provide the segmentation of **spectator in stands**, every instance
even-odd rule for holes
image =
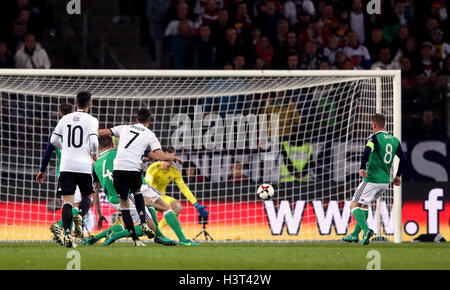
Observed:
[[[332,66],[332,69],[336,70],[343,69],[344,69],[344,65],[347,59],[346,54],[342,51],[337,51],[335,55],[335,61]]]
[[[42,30],[41,23],[34,18],[32,14],[31,9],[30,7],[24,7],[20,9],[17,20],[18,19],[25,27],[26,33],[33,33],[35,36],[37,40],[41,40],[42,36],[41,34]]]
[[[267,66],[271,66],[272,61],[274,53],[274,51],[271,45],[270,46],[269,37],[266,35],[261,35],[260,39],[255,48],[255,50],[257,57],[263,59],[265,63]]]
[[[307,28],[301,31],[299,37],[299,42],[302,49],[306,46],[307,43],[311,41],[315,43],[318,50],[321,51],[328,45],[328,41],[330,34],[329,30],[324,27],[321,27],[320,23],[318,18],[312,18]]]
[[[299,62],[301,63],[299,65],[300,69],[314,70],[319,68],[319,65],[324,59],[323,55],[317,51],[317,48],[315,43],[311,41],[306,44],[304,52],[301,57]]]
[[[16,68],[39,69],[49,69],[51,65],[50,61],[46,52],[41,46],[40,43],[37,43],[33,34],[27,34],[24,38],[24,44],[16,53],[14,58],[15,66]]]
[[[415,83],[415,76],[412,69],[412,64],[411,59],[407,56],[402,56],[400,60],[400,66],[402,78],[402,88],[407,89],[408,89],[412,88]]]
[[[370,57],[372,61],[376,61],[378,56],[379,49],[382,47],[390,46],[389,45],[386,40],[383,39],[383,31],[379,28],[372,30],[370,34],[370,38],[367,40],[365,45],[367,48],[369,52]]]
[[[323,7],[323,8],[321,12],[320,23],[321,27],[323,27],[327,29],[332,33],[336,32],[339,26],[339,22],[338,18],[334,15],[334,9],[332,4],[330,3],[326,3]]]
[[[331,67],[330,66],[328,62],[329,61],[322,61],[319,66],[319,70],[330,70]]]
[[[202,24],[212,25],[218,21],[218,13],[219,9],[218,5],[217,0],[205,0],[204,2],[203,9],[197,11],[201,11],[194,25],[195,28],[199,27]]]
[[[276,4],[274,0],[265,0],[263,4],[261,12],[255,19],[255,24],[261,29],[262,34],[266,35],[271,39],[276,39],[276,30],[278,21],[284,16],[277,10]]]
[[[0,42],[0,68],[14,68],[14,63],[9,50],[6,42]]]
[[[178,28],[178,34],[171,39],[170,49],[170,53],[172,61],[172,69],[186,69],[192,67],[192,46],[193,42],[192,35],[192,28],[187,20],[182,20],[184,21],[180,21]]]
[[[393,40],[391,44],[391,50],[393,57],[394,61],[399,61],[403,54],[403,52],[406,48],[406,43],[410,35],[408,26],[400,26],[398,30],[397,36]]]
[[[405,14],[405,7],[404,0],[395,0],[392,10],[385,12],[387,12],[384,18],[383,33],[384,39],[391,43],[398,33],[399,26],[405,26],[409,25],[409,20]]]
[[[195,37],[194,45],[193,62],[193,69],[214,69],[215,61],[216,50],[216,46],[214,42],[211,38],[211,31],[209,25],[202,24],[199,29],[199,35]]]
[[[223,67],[225,63],[232,63],[236,55],[243,54],[244,51],[240,42],[237,38],[237,33],[235,27],[229,27],[226,31],[226,41],[223,45],[218,45],[216,65],[219,67]]]
[[[214,11],[213,6],[217,9],[221,9],[225,7],[224,2],[225,0],[216,0],[213,4],[212,1],[206,0],[196,0],[195,3],[193,11],[198,17],[203,18],[204,15],[210,13],[207,11]],[[206,16],[207,19],[210,16]]]
[[[438,70],[439,68],[438,64],[436,62],[433,57],[433,47],[431,43],[432,42],[423,42],[422,45],[420,52],[420,58],[415,66],[418,73],[420,73],[424,72],[428,78],[429,77],[430,77],[432,71],[434,70]]]
[[[370,67],[371,61],[371,57],[370,57],[368,49],[363,45],[359,43],[356,32],[352,31],[351,30],[348,34],[347,44],[343,49],[343,51],[350,60],[354,57],[352,56],[358,55],[363,56],[363,64],[362,66],[366,69]]]
[[[302,30],[307,28],[311,20],[314,16],[312,16],[316,14],[309,14],[309,12],[305,11],[301,11],[299,17],[298,16],[298,21],[295,25],[291,27],[291,30],[297,33],[301,32]]]
[[[244,69],[246,64],[245,59],[246,58],[242,55],[238,55],[234,58],[233,63],[233,69],[236,70],[240,70]]]
[[[304,14],[304,13],[308,15],[315,15],[315,9],[314,5],[311,0],[289,0],[285,2],[284,7],[284,17],[289,21],[289,25],[291,26],[295,26],[299,21],[300,15]]]
[[[290,70],[295,70],[299,69],[299,62],[298,55],[296,54],[290,54],[292,55],[288,55],[287,60],[287,69]]]
[[[337,52],[342,50],[338,45],[338,37],[337,39],[336,35],[332,34],[329,39],[328,46],[324,48],[324,56],[327,60],[329,63],[333,64],[335,61],[335,56]]]
[[[439,28],[439,23],[437,19],[432,17],[428,17],[426,21],[422,33],[420,34],[419,35],[420,40],[424,41],[424,42],[433,40],[432,39],[432,32]]]
[[[352,3],[352,9],[349,16],[350,26],[351,30],[356,32],[358,39],[359,43],[364,43],[366,38],[366,33],[365,24],[367,20],[365,15],[363,12],[364,7],[362,1],[360,0],[353,0]]]
[[[248,13],[247,3],[245,2],[240,2],[237,4],[237,8],[236,13],[234,19],[234,26],[236,29],[237,34],[239,38],[243,40],[248,38],[250,35],[252,27],[252,21]]]
[[[194,27],[194,23],[190,20],[188,18],[189,10],[188,6],[185,2],[181,2],[177,4],[176,12],[177,14],[177,19],[170,21],[165,30],[165,36],[175,36],[178,32],[178,26],[180,22],[185,20],[188,21],[191,27]]]
[[[284,67],[286,59],[286,55],[283,54],[285,51],[287,47],[287,41],[289,30],[289,26],[288,21],[284,19],[280,19],[277,25],[277,37],[271,41],[274,53],[274,57],[271,66],[274,69],[280,69]]]
[[[183,163],[183,169],[182,173],[183,177],[187,183],[196,183],[204,182],[205,180],[203,176],[202,177],[199,170],[196,166],[192,161],[187,161],[189,162]]]
[[[268,69],[270,68],[265,62],[262,58],[256,58],[255,63],[253,67],[253,69],[260,70]]]
[[[248,179],[248,177],[244,175],[243,176],[242,170],[243,172],[243,167],[241,163],[239,162],[235,162],[235,163],[231,165],[231,175],[228,180],[234,182],[238,182],[247,181]]]
[[[400,64],[393,60],[392,61],[392,56],[389,47],[384,47],[379,50],[378,59],[378,61],[372,64],[371,69],[396,70],[395,69],[400,69]]]
[[[26,35],[26,27],[23,22],[16,18],[13,22],[13,28],[8,38],[8,44],[9,48],[13,51],[17,51],[18,50],[20,45],[22,45],[24,40],[24,36]]]
[[[209,27],[211,27],[212,35],[215,41],[217,46],[219,46],[225,43],[226,41],[226,32],[227,28],[231,25],[231,22],[229,18],[229,14],[227,9],[220,9],[217,16],[218,16],[217,20],[214,24]]]
[[[348,13],[347,11],[343,11],[339,17],[339,23],[337,29],[333,34],[337,36],[339,40],[339,45],[343,47],[350,31],[350,25]]]
[[[415,131],[416,133],[416,137],[423,139],[432,139],[441,137],[445,134],[441,125],[435,118],[433,111],[430,109],[425,109],[422,113],[421,120]]]
[[[443,41],[443,33],[440,29],[436,29],[433,31],[432,38],[432,42],[434,54],[433,56],[435,60],[441,64],[441,63],[446,57],[450,55],[450,44],[446,42]]]

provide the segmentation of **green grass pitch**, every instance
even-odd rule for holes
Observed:
[[[197,247],[184,247],[180,246],[166,247],[150,243],[145,247],[136,248],[128,242],[114,244],[108,247],[99,244],[89,247],[80,245],[75,249],[80,255],[80,265],[82,270],[95,269],[108,270],[138,269],[159,270],[280,270],[323,269],[340,270],[344,269],[365,270],[371,259],[366,257],[371,249],[380,252],[380,266],[382,270],[411,269],[450,269],[450,243],[404,243],[400,244],[382,243],[372,243],[366,247],[359,244],[333,243],[205,243]],[[71,250],[50,242],[0,242],[0,269],[4,270],[29,269],[57,269],[64,270],[71,259],[66,256]]]

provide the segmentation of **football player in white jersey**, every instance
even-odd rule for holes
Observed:
[[[61,149],[61,161],[60,174],[58,183],[61,188],[61,193],[64,203],[62,211],[62,215],[64,232],[64,245],[71,248],[76,246],[71,236],[71,226],[73,218],[72,211],[76,186],[78,186],[81,192],[82,198],[79,204],[79,213],[88,212],[91,204],[89,196],[93,193],[92,180],[92,170],[93,162],[91,153],[95,156],[98,150],[98,120],[94,117],[88,114],[91,104],[91,93],[84,91],[77,94],[75,104],[77,107],[77,111],[66,115],[61,118],[53,132],[50,142],[56,147]]]
[[[137,114],[136,120],[136,124],[118,126],[108,129],[99,130],[99,135],[110,135],[120,137],[116,158],[114,160],[113,181],[114,187],[120,199],[120,208],[122,215],[122,219],[136,246],[145,246],[136,235],[132,218],[130,212],[128,196],[129,191],[133,193],[135,201],[135,206],[140,218],[142,230],[146,235],[151,234],[149,228],[146,223],[145,206],[144,199],[140,190],[142,183],[142,163],[141,159],[147,149],[150,148],[152,152],[152,158],[159,160],[169,160],[182,163],[181,159],[172,154],[163,152],[159,141],[155,135],[148,127],[150,124],[150,111],[147,109],[140,109]]]

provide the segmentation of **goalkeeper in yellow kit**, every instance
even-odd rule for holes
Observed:
[[[184,182],[181,172],[173,165],[173,161],[162,161],[154,163],[148,167],[145,176],[146,183],[155,188],[161,193],[161,197],[171,208],[178,217],[182,210],[182,206],[180,202],[174,198],[165,194],[167,186],[173,181],[175,182],[182,193],[197,210],[199,214],[202,218],[206,218],[210,214],[205,208],[207,207],[200,205],[188,187]],[[164,217],[159,223],[159,228],[161,229],[168,223]],[[170,147],[163,151],[174,154],[175,152],[174,148]]]

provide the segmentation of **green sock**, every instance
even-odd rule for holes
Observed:
[[[114,232],[113,237],[114,240],[116,240],[127,237],[130,237],[130,234],[128,230],[120,230],[122,231]],[[143,236],[143,234],[142,229],[140,225],[136,225],[135,227],[134,225],[135,232],[138,237]]]
[[[122,225],[115,225],[111,227],[94,236],[96,242],[102,239],[102,238],[106,238],[107,234],[110,230],[114,232],[118,232],[123,231],[123,229]]]
[[[176,216],[173,211],[168,211],[164,216],[167,222],[172,229],[175,233],[180,241],[181,242],[183,242],[187,240],[182,231],[181,226]]]
[[[359,223],[357,223],[354,230],[352,234],[354,236],[359,236],[360,230],[361,232],[361,227],[357,224]],[[362,210],[365,216],[365,220],[367,221],[368,215],[368,210]]]
[[[77,215],[78,213],[78,208],[74,207],[72,209],[72,216]],[[62,218],[56,223],[61,227],[63,227],[63,225]]]
[[[164,237],[164,236],[160,230],[159,227],[157,217],[156,211],[154,207],[155,206],[149,206],[147,207],[149,211],[154,223],[156,227],[156,231],[155,233],[156,237]]]
[[[366,221],[368,214],[368,211],[363,210],[359,208],[355,208],[353,211],[353,216],[354,216],[357,223],[364,233],[369,229]],[[367,213],[365,213],[366,211]]]

